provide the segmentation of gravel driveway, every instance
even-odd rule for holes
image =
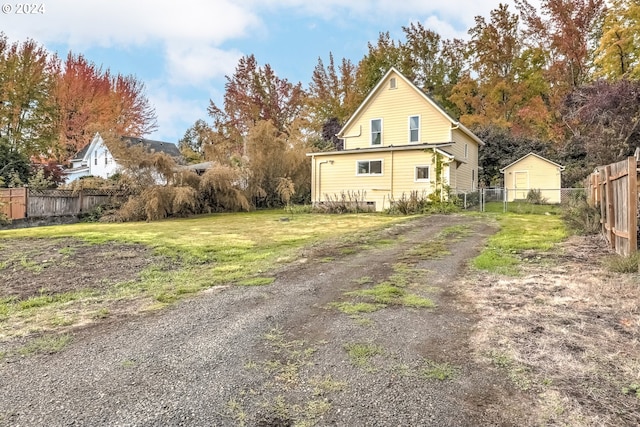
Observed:
[[[0,365],[0,426],[57,426],[66,425],[107,426],[236,426],[306,426],[495,426],[527,425],[526,410],[529,397],[515,390],[505,374],[482,361],[469,345],[479,313],[457,292],[456,279],[464,275],[467,261],[476,254],[496,228],[482,219],[455,215],[423,217],[388,229],[372,247],[351,251],[329,246],[311,249],[298,260],[277,272],[274,284],[260,287],[217,287],[167,309],[118,323],[98,325],[78,332],[69,346],[59,353],[12,359]],[[400,304],[379,305],[375,311],[348,314],[338,309],[341,303],[355,301],[352,293],[398,277],[400,271],[410,280],[405,289],[435,302],[434,309]],[[419,246],[439,249],[431,253],[415,251]]]

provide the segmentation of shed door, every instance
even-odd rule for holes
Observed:
[[[526,199],[529,188],[528,187],[528,171],[514,172],[514,186],[516,194],[515,195],[515,199]]]

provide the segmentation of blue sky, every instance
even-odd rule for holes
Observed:
[[[0,18],[0,28],[12,41],[35,40],[63,58],[70,50],[116,73],[134,75],[145,84],[148,98],[157,111],[159,128],[150,138],[176,142],[197,119],[208,119],[206,110],[210,100],[220,104],[224,93],[225,75],[232,75],[239,57],[253,53],[261,66],[268,62],[279,76],[295,83],[301,81],[306,88],[319,56],[326,62],[330,51],[338,61],[344,57],[357,63],[367,51],[367,43],[376,40],[380,32],[389,31],[396,40],[402,36],[401,27],[419,21],[445,38],[467,38],[467,30],[474,25],[474,16],[480,15],[488,19],[490,11],[498,6],[498,0],[451,0],[442,2],[418,0],[187,0],[168,2],[145,0],[47,0],[34,2],[39,6],[35,14],[18,14],[18,3],[5,2]]]

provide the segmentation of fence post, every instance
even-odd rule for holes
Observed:
[[[628,221],[629,243],[629,255],[633,254],[637,252],[637,233],[638,217],[637,219],[638,211],[638,199],[637,176],[637,162],[635,157],[628,157],[628,192],[629,196],[628,211]]]
[[[606,207],[605,205],[606,213],[606,228],[609,242],[612,249],[615,249],[615,237],[614,233],[615,219],[615,212],[613,202],[613,186],[611,176],[611,166],[607,165],[605,168],[605,173]]]
[[[26,186],[24,188],[23,186],[24,194],[24,218],[28,218],[29,216],[29,193],[30,189]]]

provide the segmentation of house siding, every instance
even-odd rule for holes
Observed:
[[[373,153],[353,153],[317,156],[312,158],[312,198],[314,203],[325,202],[327,197],[332,198],[340,197],[342,193],[352,192],[359,193],[360,198],[365,201],[375,203],[376,210],[380,211],[390,207],[391,200],[400,198],[404,195],[408,196],[411,192],[416,191],[420,197],[425,197],[435,189],[435,165],[433,161],[433,151],[420,149],[418,150],[379,152]],[[357,175],[356,170],[357,161],[369,161],[382,160],[382,175]],[[429,166],[429,182],[415,180],[415,170],[417,166]],[[448,176],[449,167],[445,165],[443,175]]]
[[[465,128],[457,123],[417,88],[392,68],[340,131],[340,135],[344,142],[344,150],[330,153],[309,153],[312,163],[312,203],[323,203],[327,197],[341,197],[342,193],[357,192],[366,201],[375,203],[375,208],[379,211],[389,208],[391,201],[417,191],[420,197],[426,197],[436,189],[436,169],[434,159],[435,149],[440,150],[444,163],[440,182],[458,191],[471,191],[477,189],[478,163],[478,147],[481,142]],[[359,176],[356,172],[356,161],[381,160],[383,164],[381,175]],[[382,119],[382,145],[371,147],[371,123],[372,119]],[[420,116],[419,141],[410,142],[410,124],[408,119],[413,116]],[[416,166],[429,166],[429,180],[416,181]],[[396,82],[395,88],[390,88],[390,81],[394,77]]]
[[[533,189],[537,189],[541,191],[541,195],[546,199],[548,203],[561,203],[561,172],[560,167],[536,156],[530,155],[504,169],[505,188],[507,189],[508,201],[526,199],[528,192]]]
[[[451,187],[456,190],[466,192],[477,190],[478,174],[478,168],[479,148],[478,143],[471,138],[459,129],[454,129],[452,132],[452,140],[455,144],[446,150],[465,163],[460,164],[455,170],[452,178]],[[465,143],[467,147],[467,155],[465,159]]]
[[[424,97],[395,74],[391,73],[384,81],[379,91],[368,102],[356,118],[344,131],[344,148],[349,150],[367,148],[371,147],[371,120],[383,118],[382,141],[382,146],[392,146],[410,145],[409,138],[409,116],[420,115],[419,143],[435,143],[450,142],[450,121],[439,112],[431,105],[425,101]],[[396,78],[397,85],[396,89],[389,89],[389,82],[390,78]]]

